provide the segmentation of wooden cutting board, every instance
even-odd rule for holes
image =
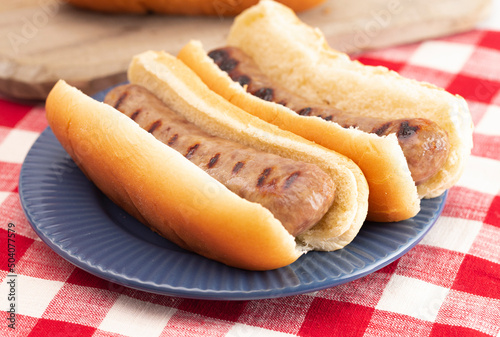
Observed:
[[[92,94],[125,79],[125,71],[132,56],[148,49],[162,49],[174,54],[191,39],[201,40],[206,49],[224,45],[225,38],[233,18],[210,17],[107,15],[79,10],[58,0],[12,0],[0,2],[0,92],[13,98],[22,99],[44,99],[55,82],[61,78],[78,87],[88,94]],[[466,31],[472,28],[488,15],[492,0],[328,0],[323,4],[299,15],[303,21],[322,30],[331,46],[349,53],[399,44]]]

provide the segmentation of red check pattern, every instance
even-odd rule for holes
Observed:
[[[460,35],[366,53],[357,57],[366,64],[384,65],[409,77],[434,83],[467,98],[476,128],[472,155],[463,177],[450,191],[443,214],[428,235],[411,251],[385,268],[350,283],[317,292],[284,298],[250,301],[204,301],[157,295],[127,288],[100,279],[77,268],[57,255],[37,237],[22,212],[18,194],[18,178],[23,159],[32,143],[47,125],[42,106],[16,103],[0,98],[0,270],[0,335],[7,336],[239,336],[499,336],[500,332],[500,32],[480,29]],[[15,329],[8,328],[7,238],[9,222],[16,225],[16,262],[18,286],[17,316]],[[436,55],[447,50],[451,50],[449,55]]]

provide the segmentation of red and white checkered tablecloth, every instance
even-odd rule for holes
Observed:
[[[366,53],[358,58],[364,63],[385,65],[405,76],[434,83],[467,98],[475,125],[473,152],[462,178],[449,192],[444,211],[433,228],[413,250],[383,269],[349,283],[313,293],[281,298],[249,301],[214,301],[185,299],[153,294],[123,287],[91,275],[74,266],[57,255],[36,236],[22,211],[18,193],[18,179],[23,160],[31,145],[47,125],[42,105],[27,105],[0,98],[0,336],[260,336],[499,336],[500,332],[500,31],[483,27],[460,35]],[[9,328],[8,225],[15,227],[15,259],[17,276],[15,329]]]

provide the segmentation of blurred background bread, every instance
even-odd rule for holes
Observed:
[[[19,1],[0,1],[0,37],[0,93],[12,98],[43,100],[58,79],[63,79],[90,95],[126,79],[125,73],[132,56],[149,49],[162,50],[175,54],[191,39],[200,40],[206,48],[210,49],[224,45],[233,19],[229,14],[232,7],[224,4],[245,4],[244,0],[210,0],[197,2],[211,5],[213,15],[190,15],[156,14],[146,10],[147,14],[107,13],[81,9],[62,0],[17,0]],[[356,53],[363,50],[380,48],[463,32],[472,29],[490,13],[491,0],[447,0],[435,1],[423,0],[401,1],[373,0],[338,0],[312,1],[288,0],[283,2],[300,12],[298,17],[306,23],[322,30],[331,46],[343,52]],[[138,0],[93,0],[94,6],[103,6],[107,2],[121,6],[138,2]],[[177,11],[195,10],[191,0],[185,0]],[[67,0],[89,4],[89,0]],[[172,5],[181,1],[176,0],[167,2]],[[136,8],[144,13],[145,7]],[[150,3],[145,0],[140,3]]]
[[[152,13],[169,14],[192,15],[208,15],[227,16],[239,14],[243,10],[258,3],[258,0],[155,0],[63,0],[78,7],[102,12],[113,13],[134,13],[141,14]],[[325,0],[277,0],[295,11],[300,12],[314,7]]]

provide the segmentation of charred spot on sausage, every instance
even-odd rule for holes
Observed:
[[[126,98],[128,96],[128,92],[126,91],[124,92],[123,92],[115,103],[114,106],[115,109],[118,109],[121,104]]]
[[[199,147],[200,145],[200,143],[197,143],[188,148],[187,154],[186,152],[185,156],[188,160],[189,159],[191,158]]]
[[[243,88],[245,85],[249,85],[251,81],[251,78],[249,76],[245,75],[242,75],[236,78],[236,82],[238,82]]]
[[[255,96],[267,101],[272,101],[274,97],[274,90],[271,88],[261,88],[259,89],[252,94],[255,95]]]
[[[312,108],[311,107],[307,107],[305,108],[304,108],[298,111],[298,114],[302,116],[309,116],[312,110]]]
[[[175,143],[178,138],[178,134],[175,134],[168,140],[167,145],[171,146]]]
[[[215,154],[213,157],[210,158],[210,159],[207,166],[209,167],[207,168],[212,168],[217,162],[220,156],[220,153]]]
[[[408,121],[403,121],[401,123],[397,133],[397,137],[400,138],[404,138],[402,139],[408,138],[416,134],[416,133],[419,129],[419,126],[411,126]]]
[[[265,181],[270,174],[272,170],[272,167],[268,167],[263,170],[259,176],[257,182],[257,187],[261,187],[264,185]]]
[[[222,61],[219,66],[221,70],[228,72],[232,71],[238,64],[239,63],[237,60],[230,58],[229,58]]]
[[[383,135],[390,126],[391,124],[391,122],[387,122],[374,129],[375,130],[371,131],[379,136]]]
[[[284,189],[288,189],[299,176],[300,174],[300,172],[298,171],[291,174],[291,175],[287,177],[283,186]]]
[[[160,120],[158,120],[151,124],[151,125],[148,129],[147,131],[150,133],[153,133],[158,127],[162,125],[162,121]]]
[[[229,55],[226,50],[221,49],[217,49],[208,53],[208,56],[213,59],[214,62],[218,64],[220,62],[223,60],[228,58],[229,56]]]
[[[320,116],[326,121],[330,121],[334,118],[333,117],[332,115],[330,115],[323,117],[324,116]]]
[[[132,113],[130,117],[131,119],[135,121],[135,120],[139,114],[142,110],[140,109],[138,109]]]
[[[245,163],[240,161],[236,163],[233,167],[232,172],[233,174],[237,174],[243,167]]]

